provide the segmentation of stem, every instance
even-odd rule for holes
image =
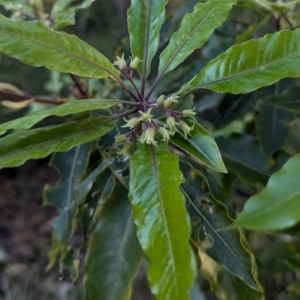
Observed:
[[[162,78],[164,74],[164,72],[163,72],[158,76],[157,77],[154,82],[148,93],[145,97],[145,101],[147,102],[152,94],[154,90]]]
[[[126,85],[122,80],[117,80],[117,81],[123,88],[137,103],[141,101],[136,96]]]
[[[83,97],[84,98],[89,98],[88,92],[87,91],[85,87],[80,81],[77,76],[76,76],[73,74],[69,73],[70,76],[74,83],[78,89],[80,93]]]
[[[129,80],[130,84],[131,83],[135,90],[138,96],[140,101],[142,101],[143,97],[142,99],[142,96],[134,82],[132,76],[132,74],[127,72],[127,73],[122,76],[126,76],[124,77]]]
[[[39,103],[50,104],[59,105],[64,103],[67,102],[67,99],[62,98],[54,99],[46,99],[41,97],[35,96],[30,95],[25,93],[21,94],[16,93],[8,91],[0,91],[0,94],[7,96],[17,97],[18,98],[27,100],[28,99],[34,99],[34,101]]]
[[[122,113],[115,115],[108,119],[107,119],[103,122],[100,124],[104,124],[116,119],[118,119],[128,116],[137,112],[138,112],[139,109],[138,108],[134,108],[134,109],[126,111]]]

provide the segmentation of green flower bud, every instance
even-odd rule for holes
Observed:
[[[152,127],[147,127],[145,131],[142,134],[139,140],[141,144],[143,144],[145,143],[150,145],[151,144],[155,146],[157,146],[157,142],[154,139],[155,133],[155,129]]]
[[[164,102],[163,107],[167,109],[170,108],[173,103],[178,102],[177,99],[176,101],[177,95],[176,97],[174,93],[172,96],[167,98]]]
[[[147,122],[147,121],[151,121],[152,116],[151,113],[152,108],[149,108],[151,109],[147,109],[149,110],[145,113],[141,111],[138,112],[141,114],[140,120]]]
[[[142,61],[142,59],[141,61],[138,57],[134,57],[133,60],[131,56],[130,59],[131,59],[130,68],[134,70],[138,68],[137,67],[138,63]]]
[[[126,141],[126,135],[124,134],[120,135],[119,135],[115,137],[115,142],[116,144],[121,143],[125,141]]]
[[[193,111],[195,108],[192,110],[193,109],[183,110],[182,112],[184,117],[194,117],[196,114],[197,113]]]
[[[164,138],[161,140],[168,142],[168,141],[170,138],[170,133],[166,128],[162,127],[161,126],[158,130],[159,134]]]
[[[124,145],[124,146],[120,152],[118,154],[125,156],[130,156],[131,152],[131,147],[132,149],[133,143],[131,141],[127,141]]]
[[[124,54],[123,53],[121,59],[118,55],[117,57],[117,61],[114,62],[114,65],[117,65],[121,71],[123,71],[127,69],[127,64],[124,58]]]
[[[157,99],[157,103],[159,107],[164,107],[164,95],[162,95]]]
[[[174,117],[170,116],[169,115],[166,121],[167,125],[168,126],[170,130],[170,134],[173,135],[175,134],[176,130],[176,126],[177,124]]]
[[[127,121],[124,117],[124,121],[127,123],[122,126],[123,128],[128,127],[131,129],[135,127],[139,124],[140,120],[139,118],[136,117],[132,118],[128,120]]]
[[[191,135],[190,132],[191,131],[194,129],[194,126],[191,127],[187,125],[184,121],[180,121],[179,124],[185,136],[185,139],[187,139],[187,135]]]

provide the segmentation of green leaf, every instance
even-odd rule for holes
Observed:
[[[58,30],[70,25],[74,25],[75,23],[75,14],[78,10],[87,8],[88,7],[96,0],[86,0],[82,2],[82,3],[78,5],[72,6],[71,5],[73,1],[71,0],[58,0],[60,1],[56,1],[53,7],[51,15],[56,21],[56,23],[54,27],[55,30]]]
[[[35,159],[44,157],[54,152],[62,152],[70,150],[74,146],[94,140],[112,130],[115,125],[115,121],[111,121],[106,117],[97,117],[97,118],[71,122],[60,125],[55,125],[28,131],[18,131],[0,139],[0,168],[18,166],[22,164],[29,159]]]
[[[214,291],[219,300],[264,300],[265,298],[262,292],[257,291],[252,289],[241,281],[241,280],[233,276],[218,264],[210,257],[203,252],[199,251],[199,256],[201,261],[201,265],[200,270],[202,275],[207,278],[210,282],[211,289]]]
[[[269,34],[262,38],[248,41],[242,44],[236,45],[220,55],[203,68],[201,72],[180,89],[178,94],[182,95],[194,89],[199,88],[211,89],[216,92],[228,92],[233,94],[248,93],[261,87],[273,84],[279,80],[286,77],[296,78],[300,76],[300,71],[298,67],[300,60],[300,46],[299,42],[300,34],[300,29],[293,31],[281,31],[274,34]]]
[[[218,229],[227,226],[233,221],[228,215],[226,207],[220,202],[209,196],[209,189],[207,181],[198,170],[188,169],[188,174],[185,166],[185,173],[186,182],[183,186],[184,193],[188,202],[188,208],[192,217],[194,232],[192,242],[202,251],[211,257],[220,264],[232,274],[240,279],[253,289],[258,290],[262,290],[256,277],[254,257],[247,248],[244,237],[240,231],[225,231],[219,232]]]
[[[58,184],[54,187],[46,186],[44,194],[45,202],[55,206],[60,209],[60,216],[54,221],[53,225],[56,235],[61,243],[69,239],[73,233],[73,221],[78,209],[78,201],[77,201],[80,189],[80,180],[86,168],[91,147],[91,143],[87,143],[76,147],[67,152],[59,153],[55,153],[50,162],[50,164],[56,167],[59,171],[61,175],[61,178]]]
[[[142,251],[136,235],[136,229],[134,224],[133,213],[127,197],[128,191],[119,183],[118,183],[111,196],[100,212],[97,224],[90,241],[85,268],[85,280],[86,300],[93,300],[97,299],[106,300],[116,300],[129,299],[131,292],[132,279],[136,272],[142,256]]]
[[[260,182],[264,184],[268,181],[271,172],[268,168],[267,160],[263,152],[259,146],[256,140],[252,136],[248,135],[242,135],[240,136],[232,136],[228,138],[217,138],[216,140],[226,167],[231,170],[238,174],[241,178],[249,182]]]
[[[264,231],[273,231],[291,227],[300,221],[300,206],[299,208],[300,198],[299,171],[300,167],[300,154],[298,154],[291,158],[290,158],[282,168],[271,176],[267,185],[260,193],[251,197],[246,203],[242,212],[238,217],[228,228],[234,228],[241,227],[253,230]]]
[[[83,100],[71,100],[63,104],[47,110],[41,111],[33,112],[24,117],[13,120],[0,125],[0,135],[4,133],[9,129],[22,130],[31,128],[32,126],[36,124],[40,121],[50,116],[55,115],[60,117],[68,115],[73,114],[84,112],[92,110],[105,109],[113,106],[118,104],[122,104],[122,101],[101,99],[87,99]]]
[[[195,277],[195,269],[196,267],[193,254],[189,245],[190,229],[190,222],[184,206],[184,198],[178,188],[183,179],[178,167],[178,158],[169,152],[166,145],[159,143],[158,147],[139,144],[137,149],[131,160],[130,192],[129,196],[135,215],[135,222],[137,226],[137,234],[143,249],[150,260],[151,264],[148,273],[148,277],[152,292],[158,300],[185,300],[189,299],[189,291],[193,284]]]
[[[102,174],[104,170],[108,167],[108,161],[105,160],[101,162],[81,183],[80,193],[78,196],[78,202],[79,204],[83,204],[85,201],[87,195],[90,191],[92,188],[94,182],[99,175],[100,174]]]
[[[296,86],[293,86],[293,87],[286,89],[282,94],[268,97],[265,98],[263,102],[268,102],[266,103],[272,104],[278,107],[293,111],[300,111],[300,87]]]
[[[80,207],[79,215],[83,228],[84,236],[88,237],[90,232],[93,227],[94,220],[98,210],[102,208],[103,205],[109,198],[115,186],[114,176],[109,169],[107,169],[100,173],[95,180],[90,191],[87,196],[85,204]]]
[[[178,133],[173,137],[171,137],[170,141],[177,146],[198,160],[202,163],[216,171],[220,172],[227,173],[226,167],[225,167],[223,162],[217,145],[214,139],[209,132],[198,123],[187,120],[185,122],[190,126],[194,126],[192,133],[191,131],[192,136],[185,139],[182,133]]]
[[[180,29],[172,35],[169,44],[163,51],[160,56],[159,70],[158,74],[164,74],[174,69],[191,54],[194,50],[202,47],[212,34],[215,29],[222,25],[231,9],[232,5],[236,3],[236,0],[211,0],[205,3],[198,3],[195,7],[193,12],[189,14],[186,14],[182,21]]]
[[[288,122],[294,118],[295,114],[292,112],[281,108],[274,105],[273,97],[275,98],[277,96],[272,96],[267,98],[260,100],[257,104],[259,114],[255,117],[255,125],[257,132],[257,136],[262,147],[266,155],[270,157],[275,151],[280,150],[289,134]]]
[[[12,21],[0,15],[0,51],[7,55],[20,60],[25,63],[37,67],[43,66],[51,70],[56,71],[75,74],[80,76],[101,78],[110,77],[117,79],[119,78],[119,73],[105,56],[104,56],[95,49],[75,36],[67,34],[63,32],[57,32],[47,28],[41,23],[37,21],[32,22],[22,21]]]
[[[160,30],[165,18],[165,7],[169,0],[131,0],[131,6],[128,11],[128,26],[131,49],[133,54],[144,61],[140,64],[139,63],[138,69],[143,78],[146,78],[150,72],[151,68],[151,62],[158,49],[160,36],[159,35]]]
[[[78,270],[80,261],[76,258],[76,254],[77,254],[76,250],[72,247],[70,245],[64,244],[61,251],[60,270],[61,273],[66,268],[69,270],[71,278],[73,279],[73,282],[77,279],[79,274]]]

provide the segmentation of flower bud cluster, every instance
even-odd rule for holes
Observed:
[[[179,102],[175,99],[179,98],[174,94],[173,95],[165,99],[165,97],[166,96],[162,95],[157,99],[157,103],[160,108],[162,108],[169,109],[172,105],[174,103]]]
[[[131,119],[124,119],[125,123],[122,127],[132,129],[129,133],[120,135],[115,137],[115,141],[117,144],[124,143],[124,148],[119,152],[124,156],[129,156],[135,140],[142,144],[147,144],[157,146],[158,141],[157,137],[161,136],[161,141],[168,142],[171,136],[175,135],[176,132],[181,132],[184,136],[186,140],[194,128],[194,125],[191,126],[178,117],[180,116],[193,119],[196,114],[192,109],[184,110],[181,112],[172,112],[169,108],[173,103],[177,102],[175,94],[165,99],[164,95],[161,95],[157,100],[157,104],[167,115],[164,125],[161,119],[154,119],[152,113],[153,106],[146,111],[139,111],[139,116],[132,117]]]
[[[118,66],[119,70],[122,72],[127,71],[127,64],[124,58],[124,54],[123,53],[121,57],[117,56],[117,60],[114,63],[114,65]],[[130,57],[131,61],[129,67],[132,70],[136,70],[137,68],[138,63],[142,61],[137,57]]]

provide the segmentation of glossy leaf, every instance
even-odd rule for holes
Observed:
[[[300,154],[298,154],[288,160],[286,164],[277,172],[271,176],[267,185],[259,194],[253,196],[247,201],[241,214],[237,218],[228,228],[234,228],[241,227],[253,230],[268,231],[278,230],[291,227],[300,221],[300,207],[299,209],[300,197],[299,172],[300,166]]]
[[[28,131],[18,131],[0,139],[0,168],[18,166],[22,164],[29,159],[35,159],[44,157],[54,152],[62,152],[70,150],[73,147],[94,140],[112,130],[115,124],[115,121],[109,121],[109,119],[105,117],[99,117],[97,118],[71,122],[60,125],[55,125]]]
[[[226,92],[234,94],[244,93],[248,93],[261,87],[272,84],[283,78],[287,77],[296,78],[300,76],[300,72],[298,65],[300,62],[300,47],[299,43],[300,33],[300,29],[293,31],[281,31],[274,34],[269,34],[262,38],[248,41],[242,44],[236,45],[220,55],[209,63],[194,78],[181,88],[179,94],[185,94],[193,89],[200,88],[210,89],[216,92]]]
[[[252,136],[246,135],[240,136],[232,136],[228,138],[217,138],[216,140],[226,167],[231,170],[238,174],[241,178],[249,182],[262,182],[264,185],[267,181],[272,172],[268,168],[267,160],[263,152],[259,146],[256,140]]]
[[[199,171],[191,169],[187,175],[184,171],[186,182],[183,186],[184,193],[187,200],[189,210],[193,220],[193,226],[194,230],[193,237],[193,242],[200,250],[204,252],[220,264],[232,274],[240,279],[253,289],[258,290],[262,290],[257,280],[255,270],[256,268],[253,256],[247,248],[245,240],[241,232],[237,231],[217,231],[221,228],[231,224],[232,220],[228,215],[226,207],[220,202],[209,196],[209,188],[206,180]],[[202,240],[200,236],[202,234]]]
[[[211,288],[217,296],[219,300],[264,300],[265,298],[262,292],[257,291],[252,289],[241,281],[241,280],[233,276],[227,271],[218,264],[210,257],[203,252],[199,251],[199,255],[201,262],[200,272],[209,280]]]
[[[131,0],[131,6],[128,11],[128,26],[131,49],[133,54],[144,61],[138,65],[138,69],[144,78],[146,78],[150,72],[151,66],[151,62],[158,49],[160,37],[159,33],[162,25],[165,19],[165,7],[169,0]]]
[[[136,235],[136,230],[133,218],[133,212],[127,197],[127,191],[119,182],[108,200],[105,204],[98,217],[97,225],[92,235],[88,250],[85,268],[85,280],[86,300],[93,300],[97,299],[106,300],[117,299],[115,300],[130,299],[132,279],[140,262],[142,255],[142,251]]]
[[[52,157],[50,164],[54,166],[59,170],[61,177],[58,184],[54,187],[48,186],[45,188],[44,197],[46,203],[56,206],[60,211],[59,217],[54,221],[53,225],[56,235],[61,243],[69,239],[73,233],[73,221],[78,209],[78,202],[77,200],[80,189],[80,180],[86,168],[88,161],[89,153],[91,149],[91,143],[87,143],[76,147],[67,152],[57,153]]]
[[[289,134],[288,122],[294,118],[294,113],[281,108],[273,104],[272,97],[267,99],[263,99],[257,103],[258,113],[255,120],[255,126],[257,131],[257,135],[260,143],[266,155],[270,158],[275,151],[280,150]]]
[[[75,74],[80,76],[102,78],[108,77],[119,78],[119,73],[105,56],[92,47],[73,35],[70,35],[63,32],[57,32],[47,28],[41,23],[37,21],[32,22],[22,21],[12,21],[0,15],[0,51],[11,57],[18,59],[27,64],[37,67],[43,66],[51,70],[56,71]]]
[[[192,252],[188,242],[190,234],[190,222],[184,206],[184,198],[178,188],[183,179],[178,167],[178,158],[169,152],[166,145],[161,143],[156,147],[140,144],[131,159],[130,193],[129,195],[135,216],[135,222],[137,226],[137,234],[143,250],[150,260],[150,265],[148,273],[148,277],[152,292],[158,300],[185,300],[189,299],[189,291],[193,284],[195,275],[195,270],[196,266]]]
[[[94,99],[87,99],[83,100],[71,100],[63,104],[56,107],[41,111],[33,112],[21,118],[12,120],[3,124],[0,124],[0,134],[5,133],[8,129],[22,130],[31,128],[31,127],[47,117],[55,115],[60,117],[68,115],[73,114],[84,112],[92,110],[105,109],[121,103],[123,103],[116,100]]]
[[[189,14],[186,14],[182,21],[180,29],[172,35],[169,44],[163,51],[160,56],[159,70],[158,73],[161,74],[167,73],[175,68],[189,56],[194,50],[202,47],[212,34],[215,29],[222,25],[236,0],[211,0],[205,3],[198,3],[195,7],[193,12]]]
[[[171,137],[171,142],[192,156],[198,160],[202,163],[216,171],[220,172],[227,173],[226,167],[225,167],[223,162],[217,145],[214,139],[209,132],[198,123],[187,120],[185,122],[190,126],[194,126],[193,132],[191,130],[191,135],[186,140],[183,135],[184,134],[178,133],[173,137]]]

